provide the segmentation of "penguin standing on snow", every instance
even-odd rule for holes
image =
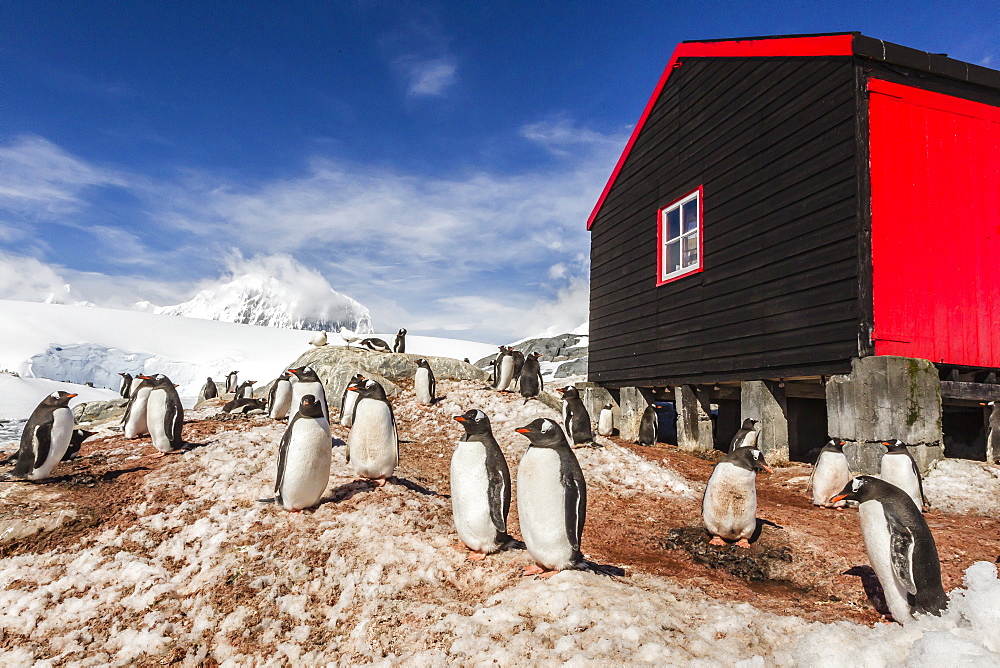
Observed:
[[[834,439],[827,442],[821,450],[810,477],[810,484],[812,491],[812,505],[830,508],[843,508],[847,502],[841,501],[834,504],[830,503],[829,499],[841,490],[852,478],[846,456],[843,451],[844,441]]]
[[[924,500],[922,488],[922,481],[918,467],[909,450],[909,445],[896,438],[895,440],[882,442],[888,449],[881,459],[880,466],[880,478],[892,484],[901,489],[909,495],[918,509],[922,511],[924,506]]]
[[[358,396],[358,392],[352,390],[352,386],[358,389],[365,378],[362,374],[358,373],[351,378],[345,388],[342,398],[340,412],[340,425],[350,428],[353,423],[353,412]]]
[[[405,338],[407,331],[405,328],[400,328],[395,338],[393,348],[393,352],[402,354],[405,353]]]
[[[120,372],[118,373],[122,378],[119,393],[122,398],[127,399],[130,397],[133,378],[131,374],[126,372]]]
[[[491,429],[490,419],[481,411],[473,409],[453,418],[466,428],[452,455],[450,467],[451,498],[455,525],[460,538],[470,551],[467,557],[468,561],[480,561],[488,554],[494,553],[513,540],[506,532],[507,518],[511,501],[511,479],[508,465]]]
[[[710,545],[725,546],[725,540],[736,541],[737,547],[750,548],[748,540],[756,530],[756,474],[760,471],[772,472],[758,448],[741,447],[722,458],[716,466],[706,486],[702,507],[704,524],[712,537]]]
[[[645,409],[641,418],[637,444],[645,446],[653,446],[657,443],[658,423],[658,414],[653,404],[649,404]]]
[[[519,392],[526,400],[532,398],[537,397],[544,388],[544,381],[541,373],[539,361],[540,353],[534,352],[524,357],[523,365],[520,371],[519,382]]]
[[[124,436],[128,439],[133,439],[148,433],[147,422],[147,402],[152,385],[152,381],[140,375],[138,384],[133,383],[132,394],[129,400],[122,422]]]
[[[374,480],[377,486],[383,486],[388,478],[392,476],[399,459],[398,440],[396,425],[392,408],[381,385],[371,380],[366,380],[349,390],[358,394],[353,413],[352,426],[347,442],[346,455],[347,459],[359,477]]]
[[[254,380],[246,380],[239,385],[235,393],[235,399],[249,399],[253,398],[253,385],[257,382]]]
[[[501,354],[497,359],[497,388],[502,392],[508,391],[514,380],[514,369],[515,365],[513,356],[510,348],[505,346],[500,346]]]
[[[233,371],[226,375],[226,393],[236,393],[238,386],[238,371]]]
[[[754,426],[760,421],[750,418],[746,418],[743,422],[740,430],[736,433],[731,441],[729,452],[732,453],[738,448],[745,447],[756,447],[758,440],[758,433]]]
[[[324,386],[316,372],[309,365],[287,370],[293,380],[291,406],[299,406],[302,399],[306,394],[311,394],[321,406],[325,417],[329,422],[329,413]]]
[[[273,419],[282,419],[287,417],[291,408],[292,394],[292,388],[290,380],[291,373],[287,369],[278,377],[272,385],[268,397],[267,404],[269,408],[269,417]]]
[[[218,390],[214,380],[210,377],[208,377],[206,383],[202,389],[201,394],[204,400],[217,398],[218,394]]]
[[[579,464],[558,424],[546,418],[537,418],[527,425],[515,430],[528,438],[530,442],[520,461],[518,471],[518,512],[521,531],[527,550],[536,563],[524,570],[524,575],[540,575],[546,578],[562,570],[575,567],[583,559],[580,547],[587,506],[586,483]]]
[[[314,506],[320,501],[329,481],[332,457],[330,424],[323,414],[321,406],[314,396],[305,394],[300,401],[297,412],[289,421],[280,442],[277,474],[274,495],[275,502],[290,511],[297,511]]]
[[[606,403],[599,414],[598,425],[598,434],[602,436],[611,436],[614,428],[613,413],[612,404]]]
[[[34,481],[47,478],[68,450],[73,435],[74,417],[68,404],[77,394],[57,391],[45,397],[32,412],[22,432],[16,463],[10,474],[10,477]]]
[[[829,500],[833,503],[850,500],[859,502],[859,516],[864,543],[872,566],[882,586],[887,604],[896,622],[905,623],[912,620],[915,613],[940,614],[948,603],[941,581],[939,558],[933,536],[919,509],[906,492],[887,482],[871,476],[859,476],[850,481],[840,493]]]
[[[593,441],[593,435],[590,416],[576,388],[572,386],[556,390],[561,393],[563,401],[562,410],[565,429],[571,446],[584,445],[590,444],[596,447]]]
[[[414,378],[414,387],[418,403],[425,405],[431,405],[434,401],[436,394],[436,382],[433,371],[425,358],[414,360],[417,368]]]
[[[160,457],[180,451],[184,444],[182,436],[183,414],[184,410],[174,384],[168,377],[162,374],[157,374],[151,377],[142,375],[138,377],[152,382],[147,402],[147,421],[149,433],[153,444],[159,452],[154,457]]]

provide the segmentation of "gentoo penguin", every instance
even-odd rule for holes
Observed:
[[[321,331],[309,339],[309,344],[316,347],[321,347],[326,346],[328,342],[327,335],[325,331]]]
[[[47,478],[63,457],[69,447],[73,433],[74,417],[68,404],[77,394],[57,391],[45,397],[33,411],[23,429],[16,463],[10,475],[15,478],[30,480],[41,480]]]
[[[736,541],[739,547],[750,548],[748,540],[756,530],[756,475],[758,471],[772,472],[759,449],[755,447],[741,447],[722,458],[716,466],[706,486],[703,499],[703,521],[712,538],[710,544],[724,547],[724,540]]]
[[[122,377],[119,393],[122,398],[129,399],[131,392],[131,386],[133,379],[132,374],[125,372],[121,372],[117,373]]]
[[[269,417],[273,419],[282,419],[288,417],[291,406],[292,396],[292,388],[290,380],[290,373],[287,369],[275,380],[270,389],[267,402],[269,407]]]
[[[218,390],[214,380],[209,376],[201,392],[203,399],[213,399],[218,397]]]
[[[888,448],[887,452],[882,456],[880,464],[880,478],[892,484],[901,489],[909,495],[918,509],[922,511],[924,506],[921,476],[917,464],[908,449],[909,445],[897,439],[891,441],[885,441],[881,443]]]
[[[321,406],[328,421],[329,413],[324,386],[316,372],[309,365],[287,370],[291,373],[292,393],[291,406],[299,406],[302,398],[307,394],[311,394]]]
[[[405,353],[405,338],[407,331],[405,328],[401,328],[396,335],[393,347],[393,352],[400,353]]]
[[[489,377],[488,381],[491,388],[496,388],[498,383],[497,370],[497,360],[495,359],[488,362],[487,363],[490,368],[489,371]]]
[[[887,482],[871,476],[859,476],[850,481],[838,495],[831,498],[831,502],[851,500],[859,502],[859,516],[863,538],[870,562],[883,588],[886,602],[895,621],[904,623],[912,620],[915,613],[940,614],[947,605],[947,599],[941,582],[939,558],[932,534],[920,511],[906,492]]]
[[[750,418],[746,418],[743,422],[740,430],[736,433],[731,441],[729,452],[731,453],[738,448],[745,447],[756,447],[758,439],[758,433],[754,426],[760,421]]]
[[[525,357],[521,350],[511,349],[510,353],[513,359],[514,366],[513,371],[513,383],[510,389],[519,388],[520,379],[525,361]]]
[[[598,434],[602,436],[611,436],[614,428],[613,413],[612,404],[606,403],[599,414],[598,425]]]
[[[451,459],[450,470],[451,497],[455,526],[460,538],[469,549],[468,560],[478,561],[495,552],[513,539],[505,531],[511,499],[511,480],[508,466],[500,447],[492,433],[490,420],[482,411],[473,409],[453,418],[465,427],[465,432],[457,444]]]
[[[851,479],[851,473],[846,456],[843,451],[844,441],[834,439],[827,442],[821,450],[810,477],[810,484],[812,491],[812,505],[833,508],[843,508],[847,502],[841,501],[836,504],[829,503],[830,498],[839,492]]]
[[[90,437],[98,433],[77,428],[73,430],[73,431],[68,448],[62,458],[62,461],[69,461],[75,458],[78,453],[83,442]]]
[[[425,358],[414,360],[417,368],[414,378],[414,388],[418,403],[426,405],[431,405],[434,401],[436,394],[436,383],[433,371]]]
[[[235,394],[238,388],[238,371],[233,371],[226,375],[226,392]]]
[[[389,346],[384,340],[374,337],[373,337],[363,339],[360,343],[360,345],[370,350],[379,352],[383,352],[387,353],[392,351]]]
[[[358,342],[362,337],[347,328],[341,327],[338,331],[339,336],[344,340],[347,347],[350,347],[350,344]]]
[[[537,418],[529,424],[515,430],[528,438],[530,442],[520,461],[518,471],[518,512],[522,536],[528,551],[536,563],[524,570],[524,575],[538,575],[548,577],[561,570],[575,567],[582,559],[580,547],[587,507],[586,486],[582,470],[559,425],[548,418]]]
[[[284,506],[286,510],[297,511],[314,506],[320,501],[329,481],[332,457],[330,424],[323,414],[321,404],[311,395],[304,395],[295,414],[289,421],[280,442],[278,464],[274,498],[276,503]]]
[[[353,413],[352,426],[347,442],[346,455],[347,459],[359,477],[373,479],[378,486],[383,486],[388,478],[392,475],[399,459],[398,439],[394,415],[390,404],[381,385],[371,380],[365,380],[349,390],[358,394]]]
[[[556,390],[562,394],[563,403],[562,407],[563,419],[567,437],[572,446],[591,444],[596,447],[594,442],[590,416],[576,388],[571,386]]]
[[[139,375],[140,379],[152,381],[147,403],[147,423],[150,436],[153,444],[159,452],[153,457],[159,457],[180,451],[184,443],[182,436],[183,408],[175,386],[169,378],[161,373],[154,376]]]
[[[235,393],[235,399],[249,399],[253,398],[253,385],[258,381],[252,380],[246,380],[239,384]]]
[[[501,355],[497,360],[497,388],[502,392],[508,391],[514,380],[514,357],[510,348],[505,346],[501,346]]]
[[[658,414],[654,405],[650,404],[644,409],[642,417],[641,417],[637,443],[646,446],[653,446],[657,443],[658,421]]]
[[[519,384],[519,392],[526,400],[530,398],[537,397],[544,388],[544,383],[541,372],[539,362],[540,353],[534,352],[526,356],[520,371]]]
[[[124,436],[129,439],[133,439],[148,433],[147,422],[147,402],[152,385],[152,381],[145,379],[141,376],[137,376],[139,383],[133,383],[132,394],[129,400],[122,422]]]
[[[359,386],[365,379],[364,375],[358,373],[351,378],[346,386],[342,397],[340,413],[340,424],[349,428],[353,425],[353,413],[358,396],[358,392],[351,390],[352,385]]]
[[[222,407],[222,411],[228,413],[257,414],[261,414],[265,412],[266,404],[264,400],[253,398],[237,398],[228,402]]]

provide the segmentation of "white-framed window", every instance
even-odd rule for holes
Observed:
[[[703,189],[700,185],[697,189],[672,202],[658,210],[658,275],[657,286],[702,270]]]

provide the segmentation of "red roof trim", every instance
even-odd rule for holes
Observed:
[[[626,145],[611,175],[587,221],[587,229],[590,229],[642,129],[672,72],[678,65],[678,59],[688,57],[719,57],[838,56],[853,55],[853,34],[821,36],[704,42],[685,42],[677,45]]]
[[[914,87],[878,79],[872,78],[868,82],[868,90],[873,93],[882,94],[900,99],[907,103],[996,123],[1000,123],[1000,108],[986,104],[972,101],[940,93],[933,92]]]

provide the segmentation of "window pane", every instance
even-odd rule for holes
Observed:
[[[665,273],[671,273],[681,268],[680,261],[680,240],[667,244],[666,263]]]
[[[683,205],[683,232],[689,232],[696,229],[698,224],[698,199],[695,198]]]
[[[680,234],[680,208],[675,208],[665,213],[666,222],[665,239],[666,240],[677,238]]]
[[[684,237],[682,241],[683,245],[683,266],[687,267],[695,265],[698,263],[698,234],[692,234],[692,235]]]

